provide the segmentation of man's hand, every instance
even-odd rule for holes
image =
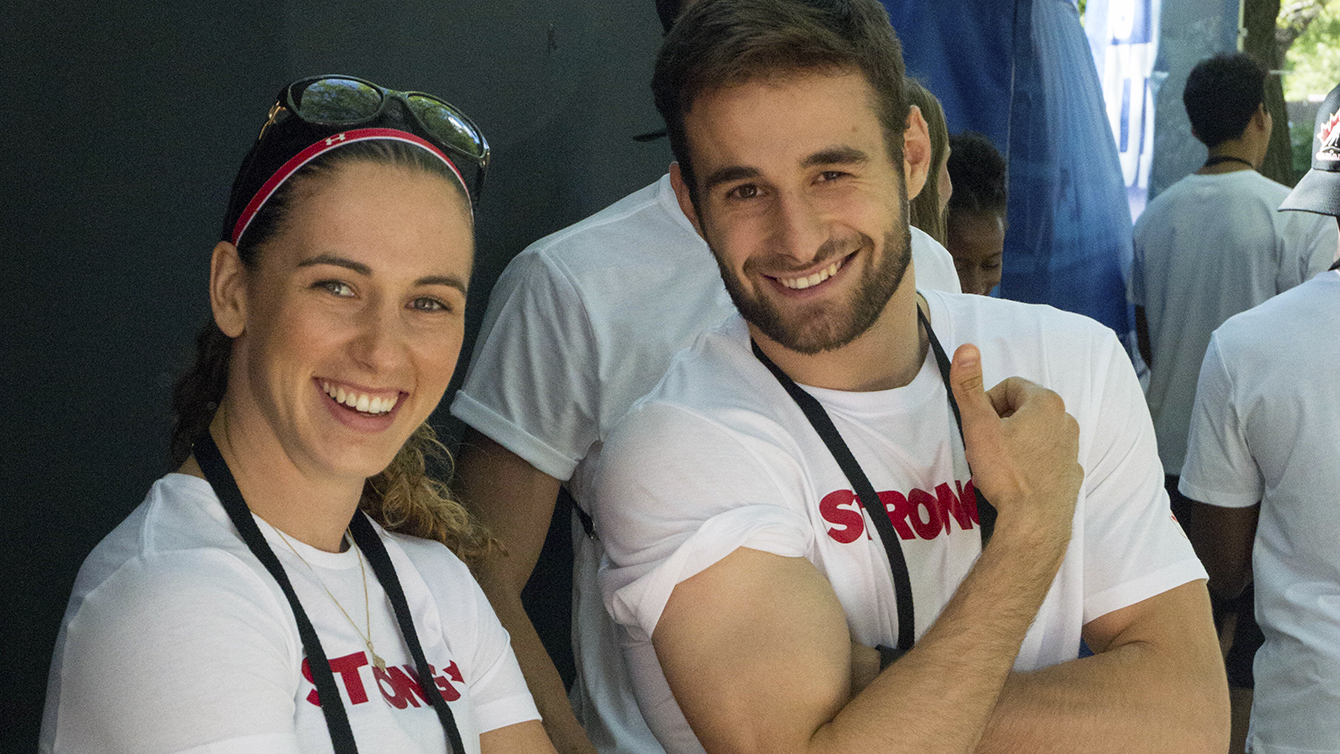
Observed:
[[[1018,377],[1009,378],[984,392],[980,355],[975,345],[965,344],[956,349],[951,368],[950,383],[961,414],[967,459],[973,471],[974,484],[1005,519],[1028,522],[1067,543],[1084,472],[1078,461],[1079,424],[1066,411],[1063,399],[1052,391]]]

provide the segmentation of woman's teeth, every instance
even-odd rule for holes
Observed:
[[[387,413],[392,410],[398,401],[399,395],[385,398],[369,396],[368,394],[348,391],[343,387],[326,382],[322,382],[322,389],[335,401],[361,412],[374,415]]]
[[[777,278],[783,286],[793,289],[804,289],[818,284],[826,280],[837,272],[842,265],[844,260],[840,259],[829,266],[818,272],[806,277],[794,278]]]

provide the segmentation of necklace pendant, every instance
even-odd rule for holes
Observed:
[[[370,641],[369,640],[366,644],[368,651],[372,659],[374,666],[381,670],[385,670],[386,666],[385,662],[375,651]]]

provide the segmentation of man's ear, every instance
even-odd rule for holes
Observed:
[[[1269,133],[1271,124],[1269,114],[1266,109],[1265,104],[1261,102],[1252,117],[1252,125],[1259,130]]]
[[[210,274],[210,301],[215,322],[222,332],[230,338],[236,338],[244,332],[247,314],[247,271],[239,256],[238,249],[231,243],[221,240],[213,250]]]
[[[700,237],[705,237],[697,213],[690,196],[689,189],[679,165],[678,161],[670,163],[669,170],[671,184],[676,196],[677,201],[683,213],[689,220]]]
[[[931,157],[931,147],[928,127],[918,106],[912,105],[909,110],[905,127],[903,149],[906,193],[909,201],[915,198],[921,192],[929,176]]]

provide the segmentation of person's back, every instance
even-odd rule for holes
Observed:
[[[1160,458],[1169,477],[1180,475],[1197,375],[1211,332],[1227,318],[1252,307],[1326,269],[1337,247],[1334,227],[1311,218],[1275,213],[1289,189],[1254,172],[1264,161],[1273,122],[1262,101],[1266,70],[1245,54],[1218,55],[1200,62],[1188,77],[1183,97],[1194,135],[1208,146],[1209,157],[1204,165],[1153,200],[1134,226],[1134,262],[1127,295],[1136,308],[1137,332],[1141,353],[1150,367],[1149,405],[1157,433]]]
[[[1340,485],[1340,469],[1333,461],[1340,438],[1340,395],[1328,386],[1340,369],[1340,346],[1333,336],[1340,328],[1340,272],[1331,271],[1228,321],[1216,332],[1207,355],[1182,488],[1188,498],[1241,511],[1260,505],[1251,557],[1257,615],[1266,640],[1255,657],[1251,741],[1255,751],[1335,751],[1334,718],[1340,711],[1340,673],[1336,672],[1340,642],[1340,561],[1334,553],[1340,525],[1332,495]],[[1216,440],[1217,430],[1227,433],[1226,443]]]
[[[1289,189],[1249,169],[1220,174],[1187,176],[1151,202],[1135,227],[1136,273],[1131,276],[1135,302],[1143,304],[1152,360],[1148,400],[1158,436],[1160,456],[1168,474],[1180,474],[1197,375],[1212,331],[1228,318],[1310,278],[1323,267],[1326,225],[1312,216],[1274,211]],[[1329,244],[1334,251],[1334,229]]]
[[[1331,269],[1253,309],[1230,318],[1213,334],[1200,374],[1181,489],[1193,501],[1188,531],[1220,591],[1230,597],[1251,580],[1255,588],[1255,611],[1265,639],[1254,663],[1255,686],[1247,744],[1255,752],[1340,752],[1334,726],[1340,707],[1340,566],[1335,546],[1340,530],[1334,495],[1340,484],[1340,467],[1333,461],[1340,442],[1340,394],[1333,386],[1340,369],[1340,272]],[[1327,97],[1318,115],[1312,168],[1280,207],[1282,216],[1314,217],[1326,222],[1340,215],[1340,149],[1329,139],[1337,130],[1329,118],[1340,109],[1340,85]]]

